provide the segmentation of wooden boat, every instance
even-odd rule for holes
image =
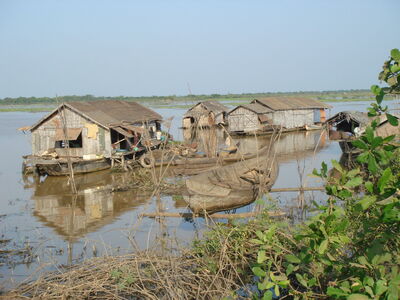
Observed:
[[[186,180],[186,185],[189,195],[184,198],[191,210],[196,213],[210,213],[240,207],[248,204],[254,201],[261,192],[269,190],[275,182],[278,175],[278,167],[276,162],[265,155],[262,157],[258,157],[243,161],[237,162],[233,164],[199,174]]]
[[[70,174],[68,166],[68,162],[66,158],[54,158],[48,159],[37,157],[31,157],[33,156],[25,158],[34,169],[35,168],[40,175],[61,176],[69,175]],[[85,160],[81,158],[71,158],[71,161],[74,174],[83,174],[108,169],[111,167],[110,161],[105,158],[101,158]],[[24,162],[25,167],[28,163]]]
[[[255,153],[248,153],[242,154],[237,152],[231,153],[228,151],[220,151],[217,157],[207,157],[201,154],[196,154],[192,156],[185,157],[181,156],[177,156],[170,153],[162,154],[162,150],[154,151],[152,153],[148,153],[142,156],[139,160],[140,163],[144,168],[167,166],[169,167],[174,175],[194,175],[230,164],[255,158],[268,151],[268,146],[260,149]]]

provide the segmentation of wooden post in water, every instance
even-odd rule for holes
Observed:
[[[59,104],[57,95],[56,94],[56,99],[58,107],[58,112],[60,116],[63,133],[64,137],[63,140],[64,146],[67,150],[67,161],[71,183],[71,186],[73,194],[77,194],[77,191],[74,177],[74,173],[71,158],[69,145],[69,141],[67,139],[67,127],[65,115],[65,107],[62,111]]]

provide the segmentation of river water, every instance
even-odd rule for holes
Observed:
[[[30,136],[16,130],[20,127],[33,124],[46,113],[9,112],[0,114],[0,141],[1,145],[0,184],[1,197],[0,202],[0,247],[1,251],[0,266],[0,288],[10,288],[22,281],[31,279],[47,271],[57,270],[60,266],[72,264],[93,256],[122,254],[127,252],[158,246],[168,240],[169,245],[177,248],[189,246],[192,239],[200,237],[208,225],[202,217],[191,220],[176,218],[168,218],[161,223],[153,219],[138,217],[143,212],[154,212],[160,203],[167,212],[187,212],[188,208],[181,195],[163,195],[159,198],[136,190],[110,193],[110,189],[131,181],[131,175],[127,173],[116,173],[104,171],[76,177],[79,194],[74,202],[69,184],[66,178],[51,177],[43,178],[39,181],[21,175],[22,156],[30,153]],[[342,153],[337,143],[328,141],[319,131],[310,131],[283,135],[276,147],[279,154],[279,174],[274,187],[298,187],[302,183],[308,186],[317,186],[322,184],[309,175],[314,168],[319,168],[322,161],[339,160]],[[308,210],[299,208],[298,193],[271,193],[272,200],[264,196],[269,205],[279,207],[291,215],[294,223],[308,216]],[[155,109],[165,118],[173,117],[170,131],[176,140],[182,140],[186,137],[179,128],[184,109],[159,108]],[[330,103],[333,107],[329,115],[346,110],[355,110],[364,111],[370,102],[340,102]],[[312,200],[325,201],[321,192],[308,192],[306,196],[306,204]],[[254,138],[240,139],[240,147],[249,149],[255,146]],[[238,212],[252,211],[254,203],[235,210]],[[256,143],[263,143],[264,139],[260,138]]]

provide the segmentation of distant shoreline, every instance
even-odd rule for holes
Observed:
[[[116,97],[98,97],[90,95],[80,96],[63,96],[56,98],[42,97],[38,98],[34,97],[5,98],[0,100],[0,112],[47,112],[52,110],[56,107],[58,103],[74,101],[114,100],[135,101],[153,108],[168,108],[185,109],[189,108],[198,102],[209,100],[219,101],[228,106],[234,106],[248,103],[254,99],[265,97],[303,97],[317,100],[323,102],[349,102],[370,101],[374,101],[374,95],[368,90],[350,90],[346,91],[303,92],[279,93],[229,94],[225,95],[214,94],[208,95],[167,96],[139,97],[128,97],[124,96]],[[395,96],[386,96],[385,101],[396,100]]]

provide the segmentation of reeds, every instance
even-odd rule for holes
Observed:
[[[217,272],[209,272],[204,260],[188,253],[179,256],[165,255],[161,256],[155,252],[144,252],[116,257],[106,257],[90,259],[79,265],[73,266],[62,272],[52,273],[39,277],[36,281],[21,285],[15,290],[9,292],[2,298],[13,299],[151,299],[220,299],[226,296],[239,287],[240,278],[228,256],[221,252],[221,256]]]

